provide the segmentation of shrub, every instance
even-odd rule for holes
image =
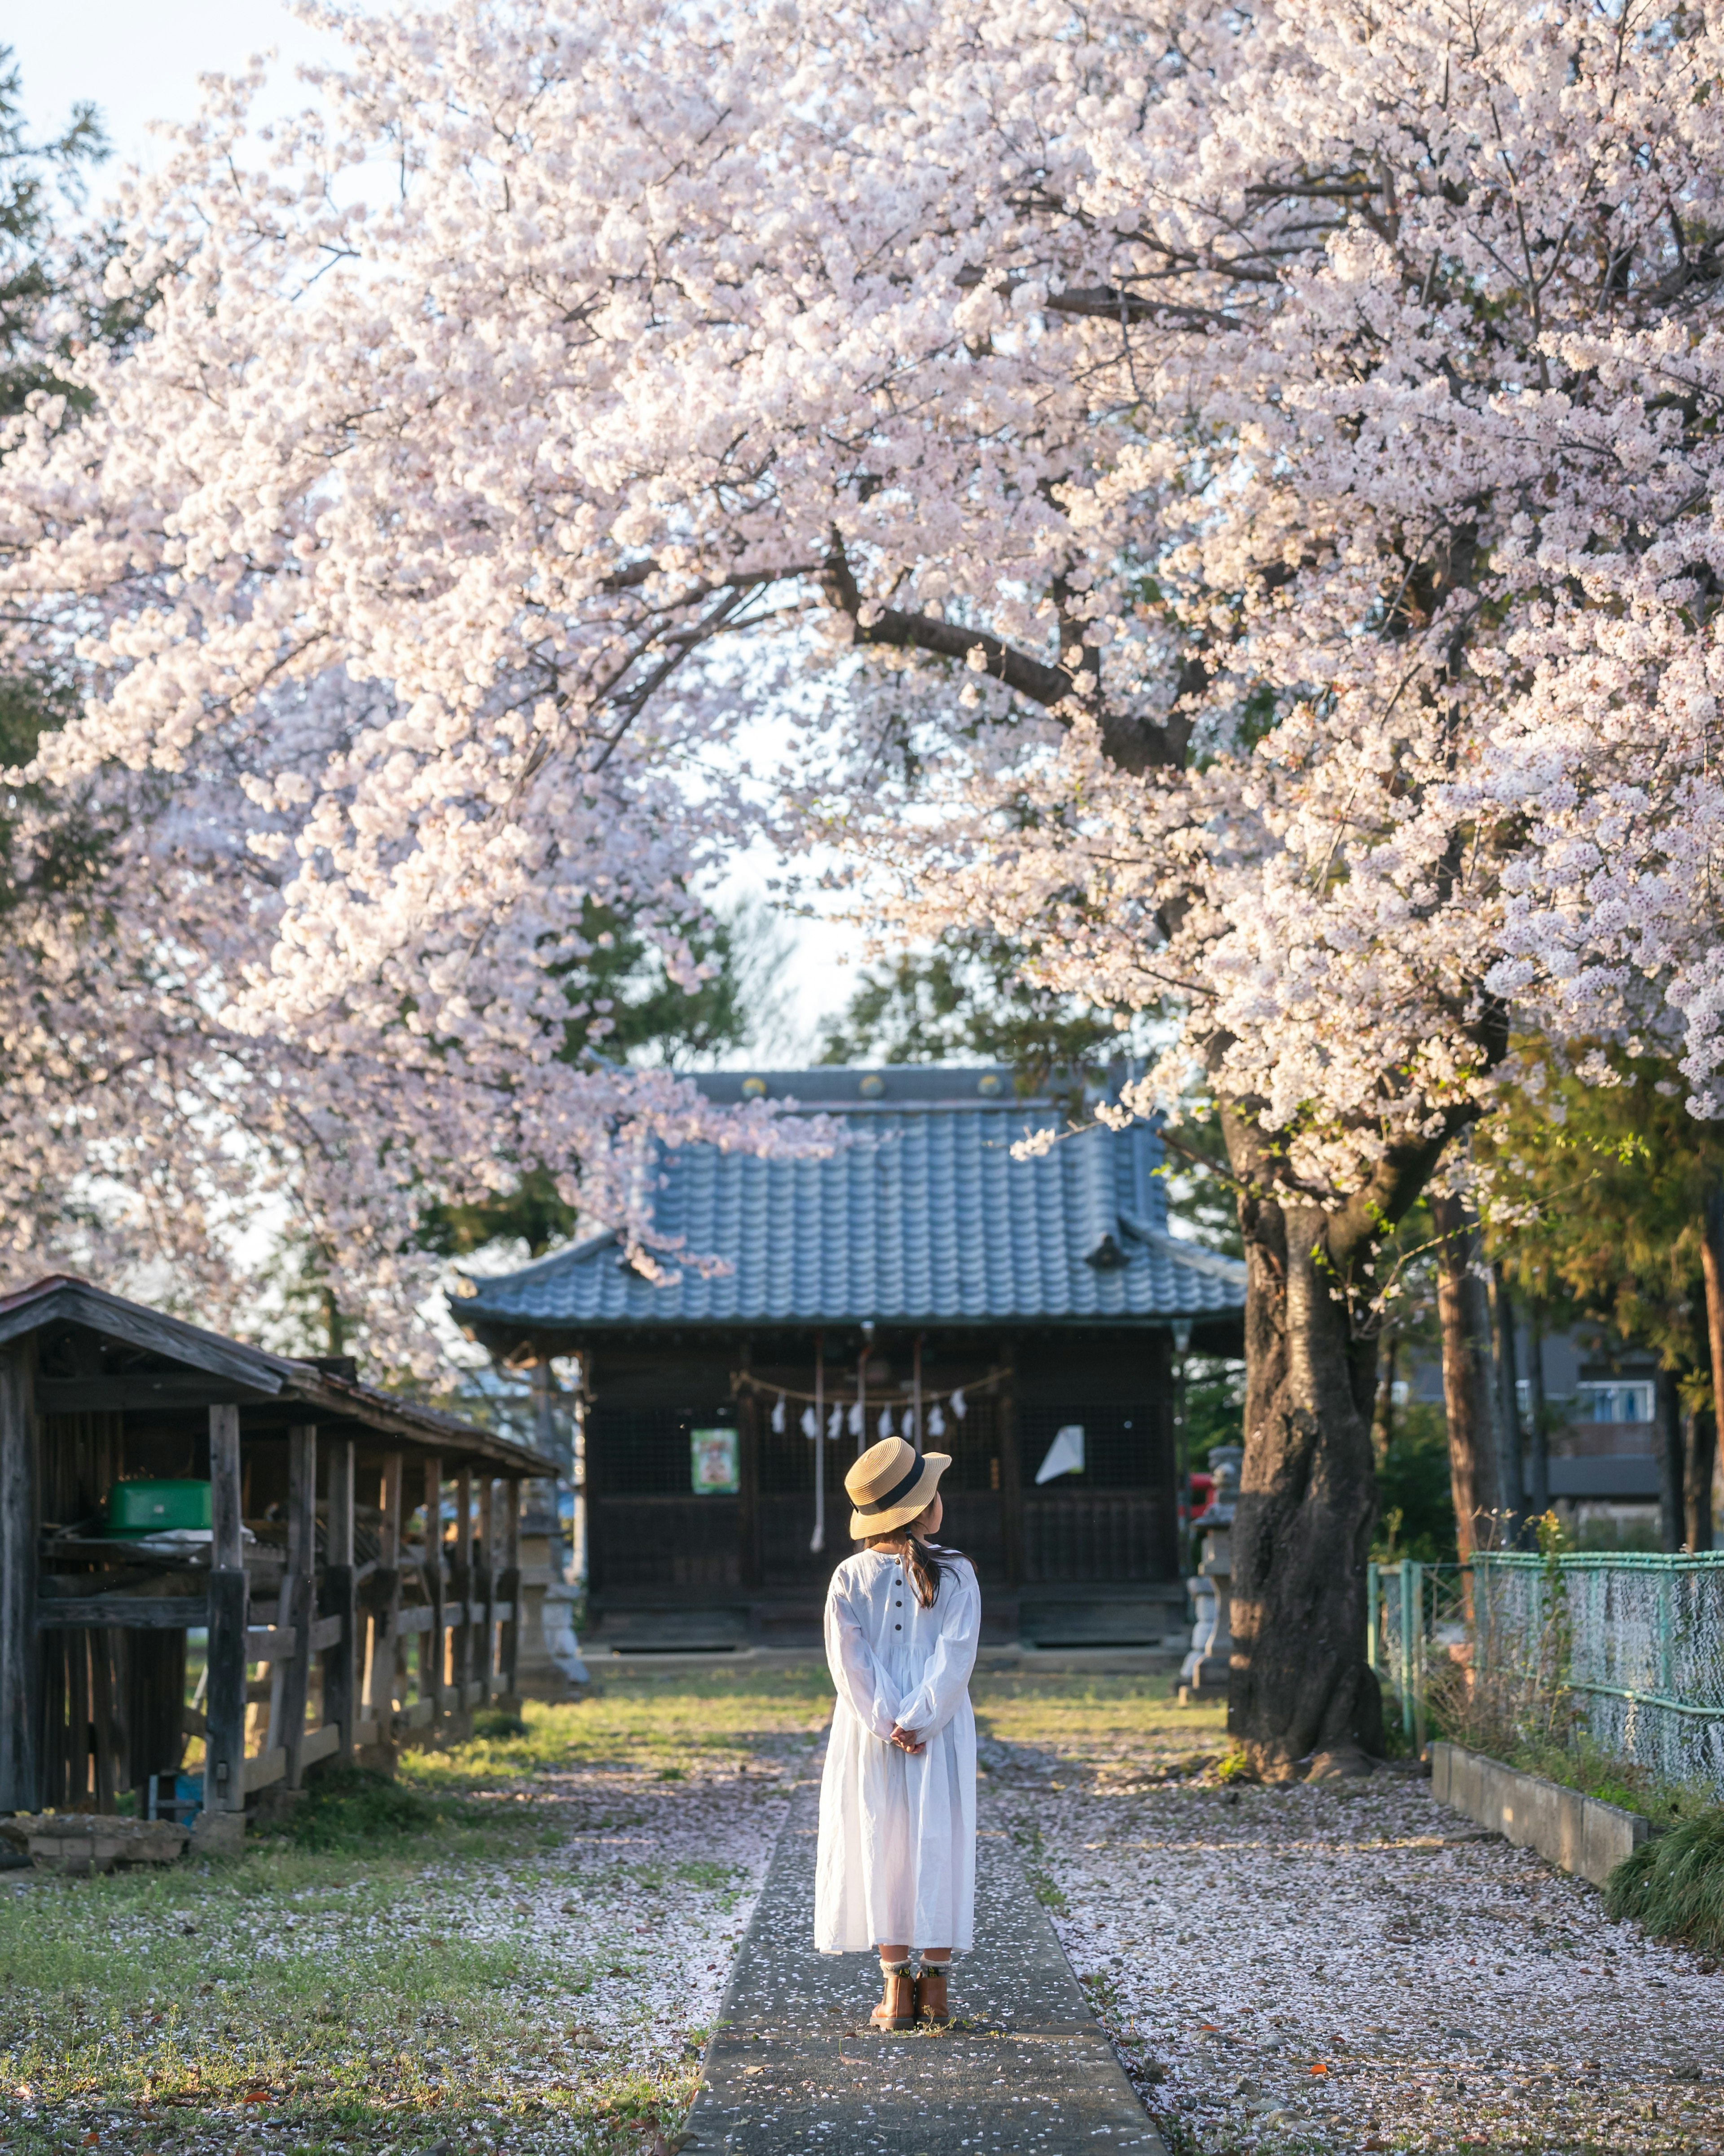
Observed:
[[[527,1724],[519,1714],[504,1710],[494,1710],[476,1714],[471,1724],[475,1738],[492,1741],[505,1740],[525,1736],[528,1733]]]
[[[1607,1887],[1606,1912],[1614,1921],[1635,1920],[1653,1937],[1681,1940],[1713,1952],[1724,1952],[1724,1806],[1715,1806],[1644,1843],[1613,1871]]]
[[[422,1794],[377,1774],[360,1768],[326,1766],[312,1774],[298,1800],[273,1830],[300,1848],[321,1853],[372,1847],[380,1840],[416,1835],[439,1823],[444,1815]]]

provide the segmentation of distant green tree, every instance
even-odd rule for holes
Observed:
[[[603,1011],[613,1023],[605,1046],[617,1060],[681,1070],[711,1066],[722,1054],[749,1045],[777,1016],[778,992],[773,983],[782,943],[773,919],[758,906],[745,904],[690,932],[688,946],[706,977],[692,990],[671,979],[660,949],[622,913],[590,906],[582,925],[591,956],[563,977],[570,999]],[[578,1211],[559,1196],[549,1163],[529,1165],[511,1193],[485,1204],[430,1208],[423,1218],[420,1246],[452,1256],[465,1255],[495,1240],[518,1242],[535,1258],[574,1232]],[[572,1024],[565,1055],[572,1061],[587,1053],[586,1028]]]
[[[65,362],[80,344],[121,345],[140,333],[145,310],[134,301],[118,305],[104,293],[102,266],[117,243],[113,233],[87,226],[83,215],[89,174],[108,156],[108,144],[94,105],[80,103],[59,136],[33,141],[23,115],[21,78],[10,48],[0,45],[0,418],[15,417],[39,393],[61,393],[74,413],[80,398],[64,378]],[[38,929],[54,937],[100,918],[100,879],[115,831],[113,807],[98,805],[94,788],[57,789],[0,783],[0,932],[8,936],[17,963],[27,967]],[[0,605],[0,772],[28,765],[44,734],[62,726],[77,707],[82,688],[62,654],[45,649],[27,611],[15,603]],[[76,1202],[65,1193],[44,1194],[44,1201],[64,1209]]]
[[[1378,1522],[1373,1554],[1386,1563],[1406,1558],[1430,1563],[1455,1563],[1457,1539],[1445,1419],[1440,1403],[1408,1401],[1396,1411],[1378,1451]]]
[[[592,906],[582,916],[582,932],[589,956],[562,975],[569,1001],[602,1009],[613,1023],[605,1049],[617,1060],[683,1071],[711,1065],[726,1053],[749,1046],[782,1018],[782,935],[765,907],[746,901],[690,930],[687,946],[706,977],[692,989],[671,979],[659,945],[620,911]],[[552,1164],[536,1162],[525,1167],[511,1190],[482,1204],[428,1205],[420,1216],[417,1247],[456,1260],[495,1243],[514,1245],[534,1259],[576,1235],[581,1211],[560,1194]],[[276,1337],[291,1351],[343,1354],[348,1334],[332,1257],[295,1227],[281,1239],[274,1272]],[[572,1021],[565,1055],[572,1061],[588,1054],[586,1025]]]
[[[1485,1174],[1485,1218],[1491,1249],[1522,1293],[1558,1313],[1598,1320],[1626,1344],[1653,1349],[1675,1380],[1686,1418],[1686,1538],[1691,1547],[1710,1548],[1711,1462],[1717,1437],[1713,1358],[1708,1327],[1707,1222],[1724,1174],[1724,1127],[1699,1122],[1685,1108],[1686,1084],[1670,1063],[1652,1056],[1611,1055],[1615,1084],[1583,1082],[1538,1043],[1521,1044],[1522,1079],[1478,1138],[1475,1154]]]
[[[1077,1089],[1131,1045],[1130,1032],[1112,1014],[1025,979],[1025,953],[1011,941],[981,929],[952,932],[930,952],[905,952],[888,963],[864,970],[843,1014],[829,1026],[818,1052],[822,1063],[915,1064],[977,1057],[1010,1066],[1025,1095]]]

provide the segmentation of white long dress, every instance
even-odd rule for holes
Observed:
[[[825,1611],[825,1647],[838,1696],[821,1789],[814,1943],[821,1953],[858,1952],[884,1943],[967,1950],[972,1940],[976,1815],[975,1722],[967,1691],[979,1635],[980,1593],[969,1561],[952,1557],[932,1609],[922,1609],[900,1561],[885,1550],[862,1550],[838,1566],[832,1578]],[[895,1723],[925,1741],[926,1751],[913,1758],[886,1741]]]

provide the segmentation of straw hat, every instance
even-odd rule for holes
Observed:
[[[869,1448],[846,1471],[844,1483],[854,1505],[850,1528],[853,1539],[860,1540],[892,1532],[916,1518],[932,1502],[942,1475],[951,1464],[951,1455],[932,1451],[918,1455],[911,1444],[900,1437],[889,1437]]]

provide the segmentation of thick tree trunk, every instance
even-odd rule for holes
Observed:
[[[1476,1270],[1477,1237],[1469,1209],[1459,1196],[1434,1194],[1429,1204],[1438,1235],[1438,1296],[1450,1475],[1460,1553],[1464,1563],[1483,1541],[1493,1540],[1493,1517],[1502,1511],[1490,1307],[1485,1285]]]
[[[1377,1504],[1371,1439],[1375,1342],[1354,1338],[1348,1306],[1326,1260],[1331,1219],[1316,1207],[1283,1204],[1247,1190],[1239,1204],[1247,1257],[1245,1445],[1241,1489],[1232,1533],[1232,1663],[1228,1726],[1255,1768],[1270,1780],[1290,1779],[1307,1760],[1317,1774],[1362,1772],[1381,1745],[1381,1707],[1375,1677],[1365,1661],[1366,1568]],[[1251,1134],[1235,1125],[1229,1132],[1236,1165],[1253,1151]]]

